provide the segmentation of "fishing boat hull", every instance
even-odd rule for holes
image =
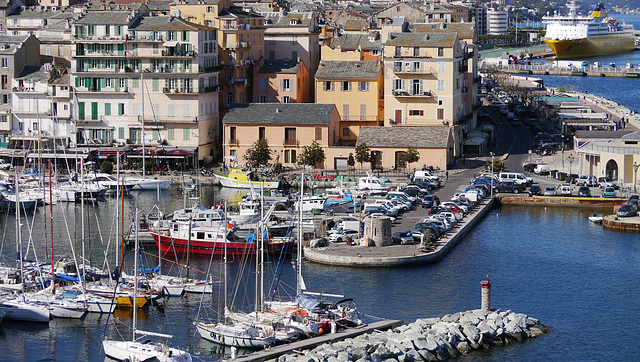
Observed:
[[[202,338],[216,343],[224,345],[244,348],[261,349],[265,348],[276,343],[276,339],[274,335],[266,336],[262,334],[254,328],[246,327],[239,327],[208,323],[196,323],[196,327]]]
[[[223,187],[236,188],[249,189],[253,187],[258,188],[264,187],[266,189],[277,189],[280,183],[279,181],[259,181],[241,180],[233,178],[228,177],[223,175],[213,174],[218,180]]]
[[[242,255],[249,254],[255,254],[256,250],[256,244],[252,242],[242,242],[231,241],[225,242],[222,240],[193,239],[191,240],[179,238],[174,238],[170,236],[157,233],[149,230],[151,235],[162,252],[177,253],[185,254],[187,253],[209,255],[213,254],[220,255],[225,254],[225,245],[228,254]],[[278,252],[283,248],[293,243],[281,242],[283,243],[268,243],[265,252]]]
[[[565,40],[557,40],[545,39],[546,42],[556,55],[557,59],[571,59],[621,53],[634,50],[635,46],[635,39],[632,32],[630,33],[616,34]]]
[[[133,341],[121,341],[103,340],[103,348],[107,356],[120,361],[149,361],[147,360],[186,362],[192,361],[190,354],[175,348],[171,348],[159,343],[148,343]]]

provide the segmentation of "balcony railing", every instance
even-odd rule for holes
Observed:
[[[412,66],[403,67],[398,67],[394,66],[394,73],[397,74],[432,74],[434,73],[432,68],[430,67],[422,67],[416,68]]]
[[[194,92],[194,88],[180,88],[182,87],[174,88],[165,88],[167,87],[163,88],[163,93],[168,94],[198,94],[198,92]]]
[[[171,57],[192,57],[196,56],[196,52],[192,50],[191,51],[171,50],[162,50],[162,56]]]
[[[221,91],[221,86],[210,86],[208,87],[204,87],[204,93],[215,92],[217,92]]]
[[[239,145],[239,142],[237,138],[230,138],[228,143],[231,145]]]
[[[296,139],[285,139],[283,143],[283,145],[288,146],[297,146],[298,144],[298,140]]]
[[[402,90],[396,89],[397,90],[393,90],[393,95],[396,97],[404,97],[408,98],[419,97],[431,97],[433,96],[431,92],[431,91],[414,92],[410,92]]]

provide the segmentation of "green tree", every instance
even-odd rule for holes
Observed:
[[[362,164],[366,162],[370,162],[371,161],[371,157],[370,153],[371,151],[364,141],[355,148],[355,161],[359,162],[362,170]]]
[[[304,146],[302,153],[298,155],[298,159],[297,161],[299,165],[311,166],[314,167],[324,161],[326,157],[324,151],[318,142],[314,140],[309,146]]]
[[[107,160],[105,160],[101,165],[102,172],[109,174],[111,174],[113,171],[113,165],[111,161]]]
[[[274,152],[269,148],[267,139],[263,138],[257,140],[252,147],[248,149],[243,157],[247,162],[250,167],[257,167],[262,165],[266,165],[272,158],[271,154]]]
[[[407,168],[411,163],[418,162],[420,159],[420,155],[416,149],[412,147],[409,147],[407,151],[402,156],[402,157],[406,163]]]
[[[347,159],[347,164],[349,167],[353,167],[355,164],[355,160],[353,154],[354,153],[349,153],[348,160]]]

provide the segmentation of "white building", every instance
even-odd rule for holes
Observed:
[[[487,33],[491,35],[503,35],[507,34],[508,26],[508,12],[504,11],[500,11],[493,9],[487,9]]]

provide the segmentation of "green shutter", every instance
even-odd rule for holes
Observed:
[[[78,87],[79,87],[80,81],[79,83],[79,79],[80,78],[76,77],[75,82],[75,86]]]
[[[97,120],[98,118],[98,102],[92,102],[91,105],[91,119],[93,120]]]
[[[97,91],[99,92],[101,91],[102,79],[103,78],[97,78]]]
[[[79,102],[78,105],[78,117],[80,120],[84,120],[85,118],[85,103],[83,102]]]
[[[109,103],[105,103],[104,107],[105,111],[104,110],[105,115],[111,115],[111,104]],[[122,138],[124,137],[119,137]]]

